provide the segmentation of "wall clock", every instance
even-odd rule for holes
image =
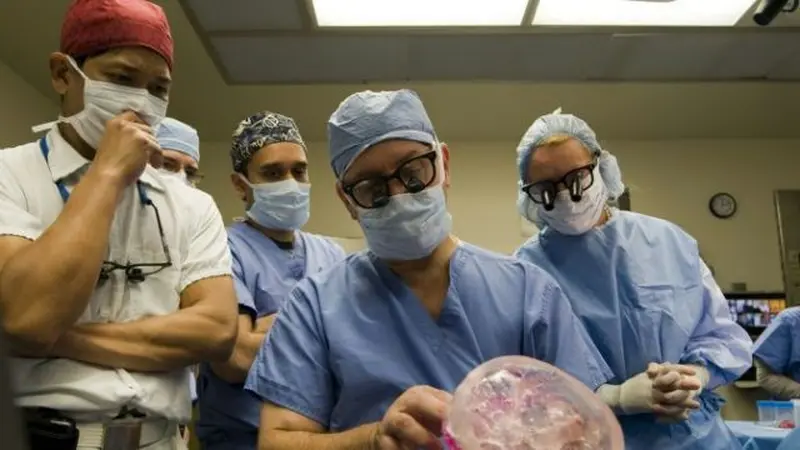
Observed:
[[[709,210],[714,216],[720,219],[730,219],[737,211],[737,202],[733,195],[726,193],[717,193],[710,198],[709,205]]]

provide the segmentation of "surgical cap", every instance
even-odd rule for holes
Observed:
[[[577,140],[594,155],[599,158],[599,171],[602,179],[607,188],[610,199],[614,200],[620,197],[624,192],[625,188],[621,178],[621,172],[616,158],[600,146],[595,133],[585,121],[571,114],[554,113],[539,117],[528,129],[524,134],[517,148],[517,163],[520,181],[520,185],[525,184],[530,160],[533,151],[550,137],[560,135],[568,136]]]
[[[162,149],[173,150],[183,153],[191,157],[195,162],[199,163],[200,159],[199,146],[199,139],[198,132],[192,127],[184,123],[172,118],[166,118],[161,121],[156,134],[157,141]]]
[[[240,122],[232,137],[231,158],[234,171],[242,173],[256,152],[267,145],[284,142],[295,143],[301,146],[306,150],[306,146],[300,134],[298,126],[292,118],[276,113],[265,111],[248,117]]]
[[[381,142],[394,139],[410,140],[433,146],[436,140],[434,129],[420,98],[415,92],[405,89],[394,91],[363,91],[351,95],[344,100],[330,117],[327,127],[330,163],[336,177],[341,178],[354,160],[366,149]]]
[[[147,0],[74,0],[70,4],[62,24],[60,40],[60,51],[74,57],[86,57],[112,49],[131,46],[148,48],[163,57],[171,70],[173,63],[173,40],[167,18],[161,7]]]

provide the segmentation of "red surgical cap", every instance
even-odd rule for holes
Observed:
[[[83,57],[97,54],[112,49],[122,47],[145,47],[157,53],[164,58],[171,70],[173,63],[173,41],[166,16],[161,7],[145,0],[74,0],[67,11],[61,30],[60,46],[61,52],[77,57]]]

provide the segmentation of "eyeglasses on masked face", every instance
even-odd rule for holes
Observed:
[[[559,191],[567,190],[572,201],[577,202],[582,199],[583,192],[592,186],[594,182],[594,170],[597,165],[597,159],[591,163],[568,172],[560,178],[552,180],[545,180],[524,185],[521,189],[533,203],[542,205],[545,210],[549,211],[554,208],[556,197]]]
[[[404,188],[406,193],[417,193],[424,190],[432,184],[437,176],[436,162],[437,152],[434,150],[412,158],[404,162],[391,174],[364,178],[342,186],[343,191],[350,197],[357,206],[367,209],[379,208],[388,205],[391,196],[390,183],[396,179]]]

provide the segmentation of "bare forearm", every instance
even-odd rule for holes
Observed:
[[[164,372],[178,369],[182,362],[190,360],[184,352],[152,345],[147,343],[115,338],[109,335],[108,330],[102,329],[103,325],[79,326],[63,334],[59,340],[54,345],[50,356],[61,358],[65,358],[111,368],[128,370],[138,372]]]
[[[261,432],[259,438],[259,450],[373,450],[377,425],[372,423],[339,433],[316,433],[295,431],[270,430]]]
[[[170,315],[151,317],[135,322],[85,325],[79,326],[66,333],[54,346],[54,356],[74,359],[100,365],[137,371],[167,371],[179,369],[204,361],[216,361],[229,357],[234,341],[227,336],[235,336],[235,325],[231,334],[227,324],[223,324],[211,317],[186,309]]]
[[[782,400],[787,400],[800,398],[800,384],[790,378],[783,375],[773,373],[765,364],[756,358],[755,363],[757,371],[757,381],[762,388],[774,396]]]
[[[97,282],[100,269],[107,252],[109,230],[120,195],[124,188],[110,176],[94,172],[91,167],[80,183],[76,186],[63,210],[54,223],[34,242],[15,253],[4,265],[0,274],[0,298],[2,302],[6,332],[16,341],[30,341],[30,345],[46,349],[55,342],[59,335],[72,326],[85,309]]]
[[[262,344],[265,334],[257,331],[251,332],[240,332],[236,344],[235,348],[231,356],[227,361],[220,363],[212,363],[211,367],[215,374],[229,383],[235,384],[239,384],[244,382]]]

